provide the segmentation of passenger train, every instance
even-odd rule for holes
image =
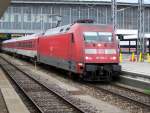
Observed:
[[[118,43],[115,37],[112,26],[110,25],[97,25],[89,23],[82,23],[77,22],[77,23],[72,24],[59,27],[47,30],[45,33],[37,34],[35,34],[14,39],[7,40],[2,43],[2,50],[6,52],[9,52],[29,57],[37,60],[37,62],[47,64],[52,66],[57,67],[70,72],[71,73],[75,73],[75,75],[87,81],[109,81],[113,79],[111,78],[118,77],[121,70],[121,66],[119,64],[119,48]]]

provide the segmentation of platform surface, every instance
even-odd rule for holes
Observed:
[[[9,81],[8,81],[6,77],[2,71],[0,67],[0,89],[6,105],[7,107],[8,112],[11,113],[30,113],[20,98],[16,92],[13,88]]]
[[[119,64],[122,66],[122,71],[127,72],[140,74],[144,76],[149,76],[150,78],[150,63],[144,62],[123,62]]]

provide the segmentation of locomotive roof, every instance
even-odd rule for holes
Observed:
[[[76,24],[71,24],[62,26],[60,27],[49,29],[46,31],[44,35],[46,36],[47,35],[52,35],[60,33],[63,33],[69,31],[71,27],[75,25],[79,25],[92,26],[109,26],[105,24],[97,24],[83,23],[74,23]]]
[[[37,39],[39,35],[40,37],[41,33],[37,33],[39,34],[34,34],[21,37],[17,38],[10,39],[5,41],[3,41],[3,43],[7,43],[12,42],[20,41],[33,39]]]
[[[65,25],[63,26],[50,29],[47,30],[44,35],[51,35],[59,33],[61,33],[65,32],[69,30],[71,26],[71,24],[67,25]]]

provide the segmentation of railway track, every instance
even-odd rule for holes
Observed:
[[[135,104],[143,107],[146,108],[150,109],[150,95],[148,94],[143,93],[136,90],[125,87],[120,85],[115,84],[111,83],[113,84],[101,85],[103,84],[99,85],[91,85],[90,83],[90,87],[91,86],[97,90],[100,90],[108,94],[110,94],[118,97],[122,99],[126,99],[124,100],[131,102]]]
[[[20,88],[30,100],[31,100],[41,113],[88,113],[95,112],[88,108],[88,106],[86,106],[86,107],[79,102],[76,101],[69,97],[65,92],[61,92],[61,94],[57,94],[59,93],[56,91],[60,89],[55,89],[55,86],[51,89],[38,81],[37,80],[33,78],[22,70],[18,68],[9,62],[5,59],[1,57],[0,58],[0,64],[2,68]]]
[[[150,95],[146,94],[144,94],[141,92],[131,89],[129,89],[129,88],[114,84],[105,85],[103,84],[97,85],[93,84],[95,85],[91,84],[93,85],[86,84],[89,86],[93,88],[98,91],[104,92],[107,96],[107,94],[110,95],[111,95],[118,98],[118,99],[122,99],[124,103],[124,101],[125,99],[125,102],[130,103],[134,103],[129,105],[136,105],[140,107],[141,108],[148,109],[149,112],[150,110]],[[92,113],[94,112],[89,111],[88,108],[84,108],[83,112],[87,112]]]

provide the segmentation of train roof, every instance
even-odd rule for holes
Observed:
[[[71,24],[58,27],[50,29],[49,29],[44,33],[39,33],[25,36],[17,38],[14,38],[9,40],[3,41],[3,43],[7,43],[12,42],[21,41],[33,39],[37,39],[39,36],[44,35],[44,36],[49,35],[54,35],[55,34],[68,32],[72,27],[73,26],[79,25],[92,26],[109,26],[111,25],[102,24],[98,24],[84,23],[73,23],[75,24]]]
[[[12,42],[21,41],[33,39],[37,39],[38,37],[39,36],[43,33],[37,33],[39,34],[34,34],[20,37],[19,38],[15,38],[4,41],[3,42],[3,43],[7,43]]]
[[[109,26],[111,25],[102,24],[98,24],[84,23],[73,23],[75,24],[71,24],[58,27],[50,29],[49,29],[44,33],[45,37],[47,35],[52,35],[60,33],[64,33],[68,31],[73,27],[71,26],[79,25],[92,26]]]
[[[50,29],[49,29],[43,34],[46,35],[53,35],[58,33],[62,33],[68,31],[70,29],[71,25],[71,24],[67,25],[66,25],[54,28]]]

